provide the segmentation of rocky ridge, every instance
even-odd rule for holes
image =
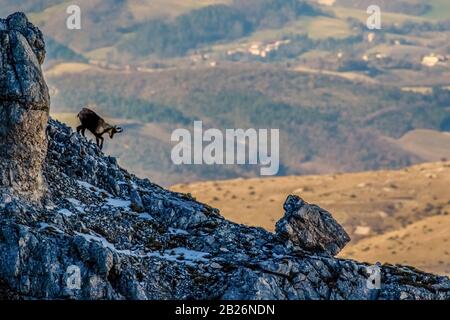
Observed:
[[[22,151],[5,154],[0,162],[1,176],[10,171],[9,161],[13,161],[18,172],[34,163],[33,171],[39,175],[21,175],[0,184],[0,298],[5,299],[450,299],[450,282],[448,278],[421,272],[410,267],[381,265],[381,289],[374,289],[368,283],[367,264],[334,258],[350,239],[331,214],[294,196],[289,196],[284,206],[285,215],[277,224],[276,232],[272,233],[260,228],[252,228],[225,220],[216,209],[198,202],[188,195],[168,191],[146,179],[140,179],[120,167],[115,159],[104,155],[96,146],[61,123],[47,118],[49,100],[42,100],[43,104],[28,104],[37,91],[22,88],[20,95],[0,95],[0,113],[3,124],[10,104],[21,114],[15,125],[3,126],[0,133],[9,138],[0,140],[0,148],[15,148]],[[24,71],[13,73],[20,83],[37,70],[35,62],[43,63],[42,46],[24,36],[28,44],[21,42],[30,59],[11,59],[9,46],[0,46],[2,75],[7,65],[15,67],[25,60]],[[15,19],[21,20],[19,34],[31,32],[39,39],[40,33],[26,21],[25,15],[17,14],[0,21],[0,39],[10,38]],[[40,127],[23,137],[16,129],[44,120],[48,127]],[[33,79],[40,97],[48,97],[48,91],[41,81],[43,75],[38,72]],[[2,89],[6,80],[4,76],[0,81]],[[45,188],[35,183],[41,179]],[[27,50],[34,46],[40,50]]]

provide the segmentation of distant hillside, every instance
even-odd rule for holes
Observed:
[[[142,23],[132,30],[125,40],[119,44],[119,50],[139,56],[146,56],[155,54],[161,57],[185,55],[189,50],[217,42],[227,42],[246,36],[259,29],[279,28],[290,22],[305,16],[313,16],[326,15],[319,8],[305,1],[293,0],[241,0],[235,1],[232,5],[218,4],[208,6],[185,13],[168,22],[163,19],[155,19]],[[150,42],[144,41],[151,38]]]
[[[281,133],[281,160],[280,175],[314,174],[394,168],[446,157],[437,144],[424,155],[421,149],[432,144],[427,142],[411,142],[408,137],[419,130],[450,131],[450,47],[447,40],[450,29],[449,9],[443,0],[379,1],[383,9],[383,29],[374,31],[366,28],[366,1],[228,0],[96,0],[80,2],[82,10],[82,30],[71,31],[65,28],[66,7],[73,2],[60,0],[24,1],[20,9],[16,1],[3,0],[1,10],[25,10],[48,36],[45,72],[52,94],[52,106],[55,113],[76,113],[83,105],[92,104],[106,117],[134,122],[132,128],[118,139],[126,140],[126,148],[113,140],[107,147],[141,175],[150,175],[158,182],[165,185],[192,180],[209,180],[256,176],[258,168],[248,166],[206,167],[174,166],[168,161],[171,149],[170,134],[176,127],[190,128],[194,120],[203,120],[206,126],[218,128],[279,128]]]
[[[55,40],[53,38],[47,37],[45,40],[47,48],[47,55],[46,57],[48,61],[53,64],[53,63],[61,61],[82,62],[87,62],[88,60],[87,58]]]
[[[425,161],[438,161],[442,159],[450,159],[450,132],[444,132],[444,133],[431,130],[413,130],[404,135],[401,139],[400,139],[395,142],[402,148],[418,156]]]
[[[381,168],[395,168],[419,162],[421,158],[415,153],[405,149],[397,144],[396,140],[413,129],[425,128],[439,130],[449,114],[444,105],[450,105],[450,92],[438,100],[434,96],[407,92],[391,87],[354,82],[329,75],[313,74],[292,71],[283,68],[260,65],[256,68],[243,64],[229,63],[214,67],[195,67],[146,71],[107,70],[94,67],[83,72],[62,72],[63,68],[53,68],[48,71],[48,83],[55,92],[52,102],[55,112],[76,112],[85,104],[95,104],[103,115],[115,118],[125,118],[153,124],[163,129],[165,136],[157,141],[161,154],[156,154],[134,143],[133,152],[127,156],[142,159],[143,163],[132,161],[140,170],[161,172],[165,177],[157,182],[164,184],[179,182],[180,170],[197,180],[223,179],[255,176],[257,167],[247,167],[171,166],[162,170],[158,167],[170,158],[170,134],[175,128],[182,127],[191,129],[194,120],[203,120],[205,125],[221,129],[230,128],[279,128],[281,132],[281,175],[322,173],[344,171],[371,170]]]

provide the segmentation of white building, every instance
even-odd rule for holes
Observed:
[[[433,67],[437,65],[440,62],[444,62],[446,61],[446,57],[432,53],[432,54],[424,56],[422,59],[422,65],[429,67]]]

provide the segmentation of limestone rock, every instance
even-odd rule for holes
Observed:
[[[312,252],[323,252],[335,256],[350,240],[350,238],[343,228],[332,216],[329,212],[317,206],[308,204],[304,200],[297,196],[290,195],[287,199],[284,205],[285,215],[276,225],[276,233],[279,238],[293,245]]]
[[[7,190],[34,200],[39,200],[45,189],[45,183],[42,176],[42,165],[46,154],[47,146],[45,131],[49,109],[49,95],[47,86],[44,80],[41,68],[45,55],[45,48],[42,33],[28,21],[24,13],[15,13],[4,20],[0,18],[0,158],[0,190]]]

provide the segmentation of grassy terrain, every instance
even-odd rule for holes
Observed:
[[[93,65],[87,63],[65,62],[64,63],[60,63],[53,66],[46,70],[46,75],[51,77],[54,76],[60,76],[64,74],[74,74],[87,71],[95,71],[100,72],[100,71],[104,72],[104,70],[102,70]]]
[[[354,245],[351,245],[340,254],[341,257],[354,259],[371,263],[379,262],[383,263],[411,265],[428,272],[446,275],[450,276],[450,236],[448,232],[450,225],[450,215],[436,216],[420,220],[404,228],[381,235],[367,238]]]
[[[415,130],[408,133],[396,142],[402,148],[418,156],[425,161],[438,161],[445,158],[450,160],[450,133],[443,133],[430,130]]]
[[[349,36],[353,34],[349,26],[346,22],[341,19],[322,17],[324,18],[318,17],[320,18],[311,18],[307,20],[307,27],[306,29],[309,36],[314,39],[333,38],[344,38]]]
[[[358,9],[354,8],[343,7],[339,7],[331,7],[332,12],[333,11],[337,18],[343,19],[352,18],[356,19],[364,23],[366,23],[368,16],[365,10]],[[386,12],[382,12],[382,23],[392,24],[393,23],[401,23],[407,21],[422,22],[428,20],[424,17],[420,17],[414,16],[398,13]]]

